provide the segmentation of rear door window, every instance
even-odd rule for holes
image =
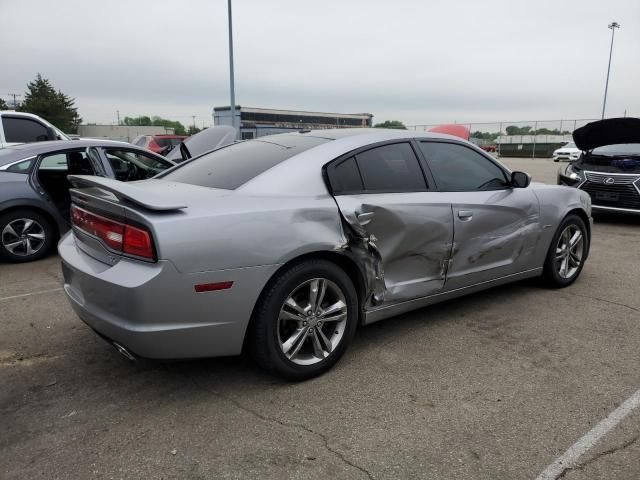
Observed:
[[[330,167],[328,171],[331,187],[334,194],[361,193],[364,191],[364,185],[355,158],[353,156],[341,161]]]
[[[34,120],[25,118],[5,117],[2,120],[5,136],[6,143],[28,143],[49,140],[49,132],[46,126]]]
[[[426,190],[427,185],[417,157],[409,143],[397,143],[371,149],[356,155],[357,164],[361,175],[365,190],[369,192],[406,192]]]
[[[64,171],[68,170],[67,155],[65,152],[60,154],[54,154],[43,158],[39,166],[39,170],[60,171]]]

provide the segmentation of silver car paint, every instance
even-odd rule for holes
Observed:
[[[341,255],[355,262],[364,279],[363,323],[369,323],[426,305],[503,283],[540,274],[552,236],[566,213],[576,208],[590,219],[590,201],[585,192],[565,187],[532,184],[529,188],[482,192],[425,192],[331,197],[320,172],[327,162],[356,148],[383,141],[416,137],[456,139],[442,135],[366,130],[340,134],[336,139],[286,160],[232,192],[158,180],[129,183],[125,196],[141,205],[164,192],[169,203],[178,201],[187,208],[162,211],[146,210],[117,201],[118,187],[113,194],[100,193],[99,186],[72,192],[76,203],[88,202],[150,226],[156,242],[159,263],[148,264],[115,255],[99,243],[76,232],[64,236],[59,247],[65,271],[65,290],[79,316],[96,330],[145,357],[164,358],[212,356],[239,353],[255,302],[267,283],[282,265],[306,254],[319,253]],[[233,280],[233,288],[209,293],[194,293],[195,284]],[[473,210],[470,220],[459,219],[459,210]],[[356,218],[363,213],[374,213],[369,217]]]

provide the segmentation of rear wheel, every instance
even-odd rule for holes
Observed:
[[[580,274],[587,256],[589,245],[588,231],[584,222],[581,217],[571,214],[562,221],[551,243],[544,266],[543,276],[549,286],[560,288],[568,286],[576,280]]]
[[[294,266],[277,275],[261,299],[255,313],[253,336],[253,353],[259,365],[278,375],[291,380],[302,380],[316,376],[326,371],[334,365],[344,353],[356,330],[358,314],[358,300],[354,286],[347,274],[333,263],[323,260],[312,260]]]
[[[0,258],[16,263],[33,261],[44,257],[51,249],[55,243],[55,230],[49,219],[40,213],[26,209],[19,209],[0,215]]]

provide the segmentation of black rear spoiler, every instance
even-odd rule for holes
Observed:
[[[185,209],[187,205],[168,200],[165,197],[131,183],[122,182],[117,180],[101,177],[85,175],[69,175],[68,179],[74,188],[82,188],[93,187],[110,193],[115,196],[118,200],[125,200],[129,202],[143,207],[150,210],[159,211],[165,211]]]

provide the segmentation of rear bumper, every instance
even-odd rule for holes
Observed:
[[[261,290],[277,266],[266,266],[186,274],[178,271],[169,260],[151,264],[123,258],[112,267],[92,258],[77,248],[72,231],[61,239],[58,248],[61,257],[64,280],[64,290],[75,312],[84,322],[101,335],[120,344],[136,356],[159,359],[175,359],[235,355],[241,352],[245,332],[255,303]],[[194,284],[233,281],[231,289],[196,294]]]

